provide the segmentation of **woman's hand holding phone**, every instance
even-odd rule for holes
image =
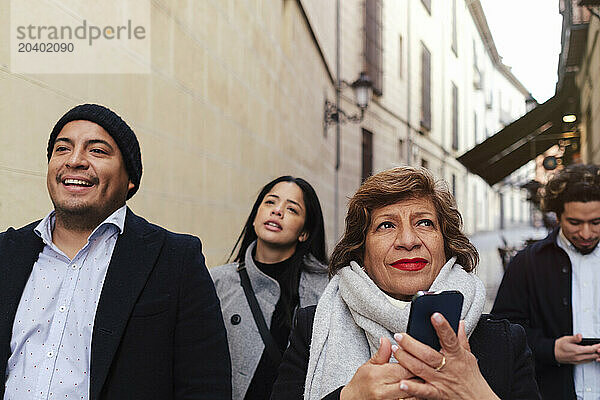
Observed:
[[[358,369],[350,381],[342,390],[340,394],[340,400],[367,399],[413,399],[400,388],[400,382],[415,376],[399,364],[389,362],[392,352],[392,347],[390,341],[386,338],[381,338],[379,350],[365,363]]]
[[[396,334],[395,338],[398,343],[393,349],[396,360],[406,369],[423,380],[423,383],[413,379],[401,381],[401,388],[408,394],[417,398],[436,399],[459,399],[463,400],[476,399],[499,399],[491,389],[481,374],[475,356],[471,353],[463,322],[459,323],[458,336],[454,331],[446,319],[439,313],[431,315],[431,322],[441,343],[441,348],[439,352],[406,334]]]

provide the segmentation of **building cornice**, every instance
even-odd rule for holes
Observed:
[[[480,0],[466,0],[466,5],[470,12],[476,27],[487,52],[489,55],[495,68],[511,82],[522,94],[528,98],[533,98],[530,92],[516,77],[511,71],[510,67],[504,65],[498,52],[486,19]]]

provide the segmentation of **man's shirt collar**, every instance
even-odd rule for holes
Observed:
[[[55,223],[55,211],[53,210],[46,215],[34,229],[34,232],[41,238],[45,245],[51,246],[52,242],[52,233]],[[128,206],[124,205],[106,218],[103,222],[98,225],[90,235],[88,239],[92,237],[98,230],[107,225],[114,225],[119,230],[119,234],[123,234],[127,207]]]

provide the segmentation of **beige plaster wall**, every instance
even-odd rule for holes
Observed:
[[[332,237],[333,162],[332,137],[322,135],[322,106],[325,94],[332,88],[330,79],[296,1],[193,0],[185,1],[156,0],[152,2],[152,73],[144,75],[23,75],[10,73],[7,30],[3,30],[0,43],[0,141],[0,229],[23,225],[46,214],[51,207],[45,188],[45,149],[49,132],[60,116],[72,106],[85,102],[101,102],[116,111],[132,126],[141,143],[144,171],[140,190],[128,204],[135,212],[169,229],[198,235],[202,239],[208,266],[225,262],[259,189],[269,180],[285,173],[303,177],[314,185],[323,205],[330,242]],[[7,27],[8,0],[1,0],[0,22]]]

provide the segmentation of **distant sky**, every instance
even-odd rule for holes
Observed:
[[[481,0],[482,5],[497,49],[505,64],[512,68],[512,72],[531,93],[538,102],[542,103],[554,95],[557,78],[557,69],[560,46],[562,17],[559,12],[559,0]]]

